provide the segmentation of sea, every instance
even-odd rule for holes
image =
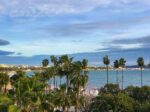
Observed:
[[[90,70],[88,73],[88,79],[87,88],[91,89],[96,88],[100,88],[104,86],[107,82],[107,75],[105,70]],[[140,88],[141,84],[141,71],[139,70],[124,70],[124,78],[123,82],[124,88],[128,86],[139,86]],[[121,71],[122,70],[118,71],[118,75],[117,75],[115,70],[109,70],[108,74],[109,78],[109,83],[117,84],[118,83],[121,89],[122,83],[122,75]],[[150,86],[150,69],[147,69],[143,70],[143,85],[145,85]],[[60,78],[58,77],[56,77],[56,84],[59,85],[60,83]],[[64,76],[61,80],[61,83],[65,83],[65,78]],[[53,79],[51,79],[50,81],[49,79],[49,84],[53,84]],[[33,75],[33,72],[28,72],[28,75]]]

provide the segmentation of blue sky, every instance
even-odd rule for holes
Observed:
[[[95,53],[99,53],[105,55],[114,52],[118,52],[118,53],[122,51],[127,52],[132,51],[132,53],[139,51],[140,53],[142,52],[141,56],[145,57],[149,62],[150,38],[150,0],[10,0],[0,0],[0,57],[1,63],[7,63],[22,64],[26,62],[21,58],[28,58],[36,56],[53,55],[51,54],[59,55],[64,54]],[[21,57],[20,62],[14,61],[17,57]],[[124,54],[125,58],[130,58],[128,53]],[[8,58],[12,59],[8,63]],[[144,54],[143,52],[148,52],[148,54]],[[92,62],[93,64],[95,60]]]

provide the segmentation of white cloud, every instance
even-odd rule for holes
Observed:
[[[44,0],[12,0],[13,1],[7,0],[1,0],[0,3],[1,6],[4,6],[3,11],[3,13],[5,13],[11,16],[41,16],[46,15],[61,14],[74,13],[78,13],[92,10],[100,4],[106,2],[102,2],[105,0],[81,0],[83,1],[77,0]]]
[[[129,49],[142,48],[143,44],[123,44],[119,45],[121,49]]]
[[[104,0],[10,0],[0,0],[0,7],[1,13],[12,16],[46,16],[60,14],[78,13],[86,12],[91,11],[98,7],[117,7],[122,9],[123,8],[119,6],[132,5],[137,5],[135,4],[141,5],[145,5],[150,4],[148,0],[141,1],[141,0]],[[4,7],[1,7],[2,6]]]

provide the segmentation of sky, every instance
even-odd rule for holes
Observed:
[[[51,55],[56,55],[69,54],[78,57],[79,59],[84,58],[88,58],[93,66],[94,65],[98,64],[97,62],[99,56],[109,55],[112,60],[120,57],[117,56],[123,57],[129,59],[129,64],[135,64],[135,59],[139,56],[143,56],[148,64],[150,53],[150,0],[0,0],[0,63],[9,64],[30,64],[34,65],[39,64],[42,59]]]

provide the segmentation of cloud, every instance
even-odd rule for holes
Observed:
[[[72,40],[73,43],[80,43],[84,41],[80,39],[81,40]]]
[[[145,50],[150,50],[150,36],[146,36],[146,37],[137,38],[127,39],[120,39],[112,40],[111,42],[107,42],[103,43],[104,48],[102,49],[96,49],[96,51],[101,51],[112,52],[116,51],[114,52],[125,51],[133,51],[142,50],[147,51]]]
[[[85,36],[89,35],[87,36],[94,35],[92,34],[96,32],[93,31],[97,31],[101,29],[102,31],[107,30],[107,31],[113,29],[119,29],[119,28],[127,26],[127,24],[126,23],[118,22],[109,22],[105,21],[104,23],[104,21],[102,22],[98,21],[100,22],[93,22],[81,23],[77,23],[69,24],[61,25],[61,24],[56,26],[46,27],[41,28],[38,30],[41,30],[52,36],[57,37],[70,37],[83,36],[87,35]],[[118,32],[121,33],[118,30],[117,32],[115,31],[113,32],[118,33]]]
[[[14,52],[8,51],[4,51],[0,50],[0,56],[5,56],[14,54]]]
[[[104,1],[106,0],[81,0],[83,1],[77,0],[43,0],[23,0],[25,1],[19,0],[14,0],[10,2],[9,0],[1,0],[0,3],[1,6],[3,6],[3,8],[1,8],[1,13],[3,13],[7,14],[11,16],[45,16],[61,14],[76,13],[86,12],[91,10],[100,5],[101,4],[103,4],[108,3]]]
[[[0,46],[10,45],[9,44],[11,43],[8,41],[0,39]]]
[[[79,13],[88,12],[100,7],[105,8],[111,8],[119,10],[126,9],[127,6],[131,6],[135,5],[140,7],[140,6],[144,8],[150,6],[150,4],[149,0],[10,0],[1,0],[0,3],[0,12],[5,15],[14,16],[45,16],[65,14],[75,14]]]
[[[150,36],[146,36],[146,37],[137,38],[129,39],[120,39],[114,40],[110,43],[117,44],[125,44],[127,45],[130,44],[128,45],[133,44],[140,44],[144,47],[150,47]]]
[[[104,20],[85,22],[78,22],[62,24],[57,25],[53,26],[49,25],[51,26],[45,27],[46,26],[36,29],[44,32],[44,34],[47,34],[51,36],[58,37],[72,37],[83,36],[83,37],[88,35],[89,36],[94,36],[92,35],[96,33],[95,32],[101,33],[100,32],[112,34],[121,34],[128,33],[133,29],[132,26],[141,25],[142,25],[146,24],[150,22],[150,16],[146,16],[148,15],[139,17],[136,16],[131,18],[121,19],[121,18],[118,20]]]

